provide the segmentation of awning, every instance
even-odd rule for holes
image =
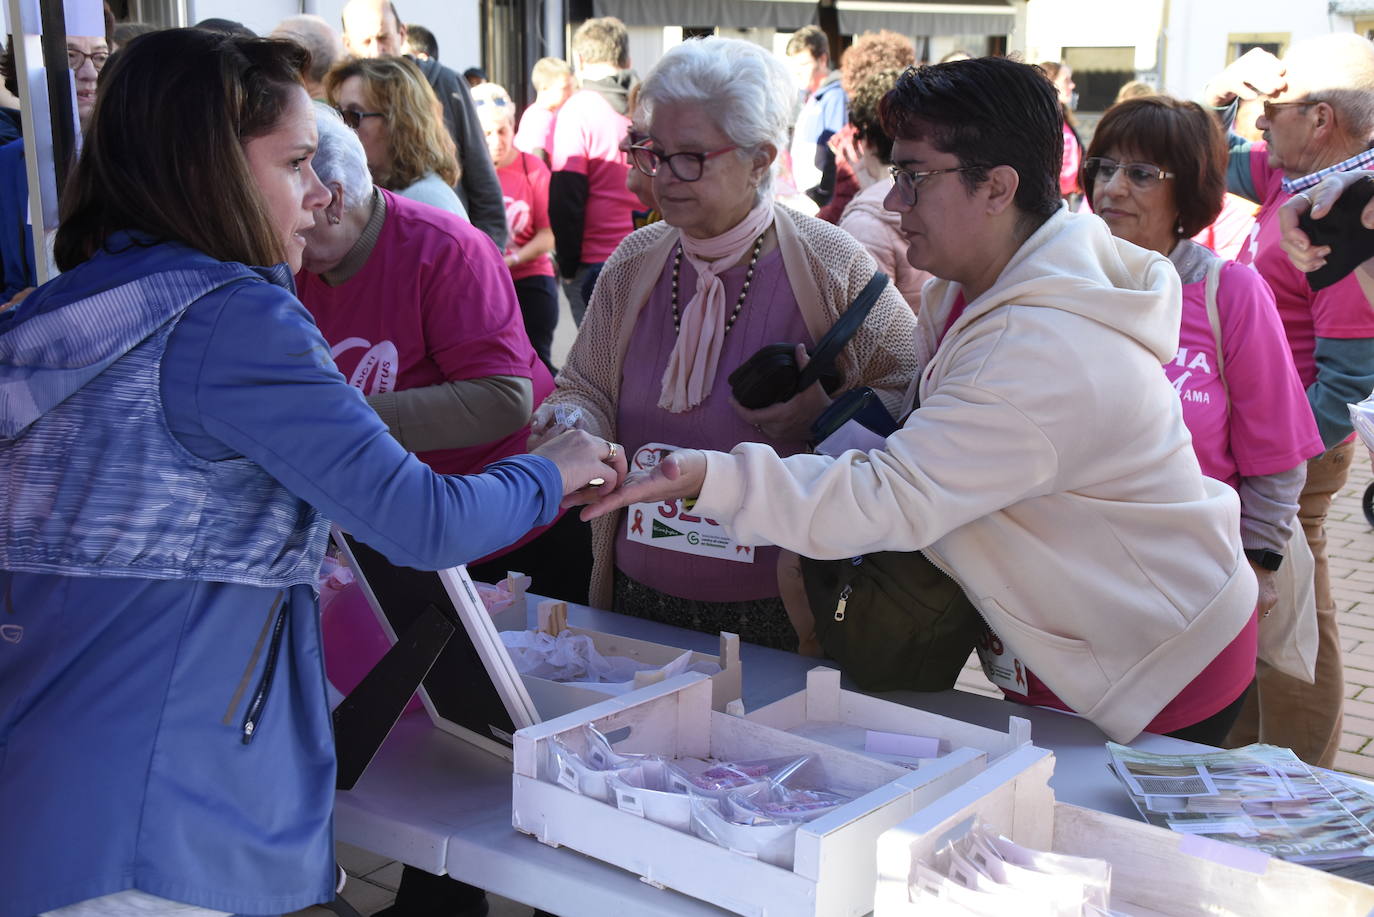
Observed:
[[[1339,15],[1362,15],[1374,13],[1374,0],[1333,0],[1330,4],[1330,12]]]
[[[596,16],[616,16],[628,26],[668,26],[742,28],[773,28],[784,31],[794,31],[802,26],[815,23],[817,19],[817,3],[794,0],[594,0],[593,7]]]
[[[840,30],[843,34],[856,35],[865,32],[887,29],[911,36],[1007,35],[1013,32],[1015,19],[1012,9],[1005,0],[977,0],[961,3],[924,2],[920,0],[836,0]]]

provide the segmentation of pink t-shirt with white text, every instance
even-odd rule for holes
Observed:
[[[513,254],[530,241],[538,231],[549,226],[548,207],[550,170],[538,157],[526,152],[520,152],[511,164],[496,171],[502,189],[510,238],[505,254]],[[513,280],[534,276],[555,276],[550,254],[545,253],[536,258],[511,267],[510,272]]]
[[[1205,279],[1184,285],[1179,347],[1175,358],[1163,366],[1181,399],[1185,424],[1192,436],[1194,451],[1204,474],[1238,488],[1241,477],[1254,477],[1286,471],[1323,452],[1323,447],[1305,392],[1294,367],[1272,295],[1264,281],[1250,268],[1229,261],[1222,269],[1216,300],[1222,332],[1225,381],[1232,399],[1228,410],[1226,389],[1217,368],[1215,338],[1205,307]]]
[[[1257,144],[1250,150],[1250,165],[1254,186],[1264,197],[1250,244],[1243,249],[1237,259],[1241,264],[1252,264],[1271,288],[1300,379],[1305,387],[1314,383],[1317,375],[1314,352],[1316,338],[1349,339],[1374,338],[1374,312],[1353,273],[1315,294],[1308,285],[1306,275],[1295,267],[1281,248],[1278,210],[1291,196],[1281,190],[1282,172],[1268,165],[1264,144]]]
[[[552,378],[530,345],[508,271],[490,238],[456,215],[382,191],[388,209],[380,235],[364,267],[335,288],[305,270],[297,274],[298,297],[315,318],[335,362],[348,381],[366,395],[499,375],[530,378],[533,385],[533,404],[539,405],[553,389]],[[417,453],[418,457],[439,473],[473,473],[502,458],[526,452],[527,425],[503,438],[476,446]]]
[[[588,187],[580,260],[585,263],[603,263],[633,228],[633,212],[643,206],[625,186],[629,165],[620,144],[630,124],[629,118],[615,111],[600,94],[592,90],[580,90],[560,110],[555,121],[549,167],[554,172],[564,171],[587,175]]]

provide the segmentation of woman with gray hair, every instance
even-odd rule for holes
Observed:
[[[296,281],[299,298],[316,320],[339,370],[386,422],[393,436],[434,470],[448,474],[470,473],[504,457],[525,452],[531,410],[552,391],[552,378],[527,338],[509,272],[488,238],[462,218],[372,185],[363,144],[332,108],[317,103],[318,145],[313,166],[331,196],[327,206],[316,212]],[[534,531],[512,548],[520,548],[551,529],[561,541],[554,547],[541,538],[539,556],[512,568],[511,548],[468,566],[475,579],[500,580],[509,568],[539,574],[543,593],[575,601],[585,601],[589,551],[586,528],[571,518]],[[489,570],[485,564],[497,555],[503,559]]]
[[[722,448],[753,438],[789,455],[806,449],[810,426],[836,393],[869,386],[894,412],[916,367],[913,314],[890,283],[838,361],[841,377],[829,392],[819,383],[778,404],[751,411],[734,400],[726,377],[759,350],[778,341],[793,344],[800,364],[875,273],[875,262],[852,238],[832,225],[774,204],[770,172],[785,138],[796,93],[783,63],[748,41],[706,37],[669,50],[641,84],[634,128],[643,136],[629,147],[634,167],[650,178],[664,220],[629,235],[607,262],[553,396],[535,414],[533,444],[571,424],[622,442],[642,469],[676,448]],[[592,604],[705,631],[731,630],[752,642],[789,649],[799,646],[779,596],[778,550],[737,545],[679,504],[649,504],[598,521],[593,531]]]

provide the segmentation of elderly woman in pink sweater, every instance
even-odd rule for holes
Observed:
[[[875,261],[849,236],[830,224],[774,204],[770,168],[785,140],[795,94],[785,67],[773,56],[746,41],[710,38],[685,42],[666,53],[641,85],[635,125],[646,137],[629,148],[635,168],[649,178],[663,219],[628,236],[607,262],[554,392],[534,416],[534,441],[564,425],[577,425],[622,444],[637,467],[648,467],[675,449],[728,448],[743,439],[764,442],[787,456],[806,450],[811,424],[839,391],[869,386],[895,411],[916,369],[914,315],[889,284],[838,362],[843,379],[828,393],[819,383],[781,403],[750,411],[734,401],[728,375],[762,347],[780,342],[811,349],[875,274]],[[593,531],[592,605],[706,631],[732,630],[751,642],[793,649],[799,643],[779,596],[777,547],[754,548],[721,536],[721,527],[676,501],[631,506],[598,522]]]
[[[908,244],[900,228],[901,213],[884,208],[884,200],[891,191],[894,181],[890,171],[893,140],[883,131],[878,114],[878,103],[895,86],[900,70],[888,69],[870,75],[857,86],[849,101],[849,117],[856,131],[855,144],[862,154],[855,171],[863,190],[847,205],[838,225],[852,235],[873,257],[881,270],[888,274],[914,313],[919,313],[921,305],[921,289],[931,274],[912,265],[907,258]]]

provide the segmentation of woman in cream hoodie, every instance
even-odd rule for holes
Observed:
[[[631,502],[700,494],[695,510],[746,543],[773,543],[813,558],[840,558],[876,550],[921,551],[959,582],[1015,660],[1034,672],[1061,700],[1119,742],[1149,727],[1206,740],[1225,735],[1253,674],[1255,581],[1241,550],[1235,491],[1200,475],[1176,396],[1159,367],[1176,352],[1181,304],[1179,279],[1167,259],[1113,238],[1101,220],[1059,207],[1059,114],[1053,88],[1035,68],[1004,59],[982,58],[907,71],[881,105],[884,124],[894,138],[895,188],[886,206],[901,212],[911,264],[932,271],[917,332],[921,369],[907,396],[912,412],[879,450],[780,458],[764,445],[741,443],[730,454],[686,451],[628,479],[617,494],[583,514],[590,517]]]

